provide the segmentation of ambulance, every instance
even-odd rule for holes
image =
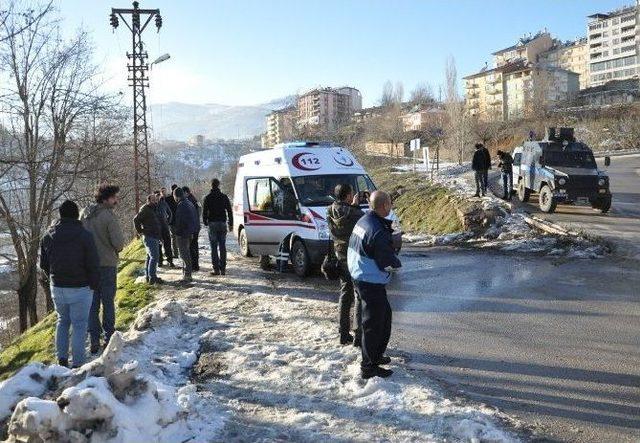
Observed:
[[[331,241],[326,216],[327,209],[334,201],[334,189],[338,184],[349,183],[361,198],[361,208],[368,211],[368,196],[377,188],[365,170],[347,149],[330,143],[312,142],[296,142],[277,145],[271,149],[244,155],[239,159],[234,192],[234,234],[238,241],[243,256],[270,256],[290,261],[296,274],[304,278],[311,270],[319,266],[330,249]],[[392,212],[388,218],[393,221],[394,235],[394,244],[399,250],[402,232],[396,215]]]

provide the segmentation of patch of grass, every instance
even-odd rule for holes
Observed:
[[[463,226],[458,214],[459,209],[464,211],[465,203],[459,200],[445,187],[429,182],[424,175],[413,173],[393,173],[392,168],[381,168],[372,171],[372,175],[378,187],[392,194],[398,194],[394,200],[394,209],[400,219],[403,230],[408,232],[438,235],[463,231]]]
[[[140,309],[152,302],[154,297],[151,286],[144,284],[136,284],[135,280],[139,272],[144,266],[146,253],[141,240],[134,240],[120,254],[121,259],[118,269],[118,283],[116,297],[116,329],[123,331],[127,329]],[[23,366],[29,363],[38,361],[48,364],[55,361],[55,352],[54,341],[56,318],[56,313],[52,312],[46,316],[37,324],[13,340],[0,354],[0,380],[4,380],[12,375]]]

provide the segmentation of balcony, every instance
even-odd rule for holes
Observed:
[[[479,88],[479,85],[475,83],[471,84],[469,84],[467,85],[467,89],[474,89]]]
[[[501,94],[503,93],[501,86],[500,88],[486,88],[486,93],[490,95],[494,95]]]
[[[467,94],[467,98],[470,99],[475,99],[479,98],[480,95],[479,92],[471,92]]]
[[[601,37],[602,37],[602,33],[595,33],[590,35],[589,36],[589,40],[597,39]]]

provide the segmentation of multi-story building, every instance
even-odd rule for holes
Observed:
[[[560,67],[538,63],[538,58],[553,47],[554,41],[547,32],[540,32],[534,36],[521,39],[517,44],[494,53],[494,67],[490,69],[485,68],[478,73],[465,77],[465,104],[469,114],[486,121],[507,120],[520,117],[537,107],[546,106],[573,98],[579,90],[579,74]]]
[[[587,36],[589,51],[589,68],[590,78],[589,85],[593,87],[601,85],[612,80],[622,80],[637,77],[640,72],[638,48],[638,9],[635,5],[606,13],[597,13],[589,16],[590,20],[587,25]]]
[[[320,88],[314,89],[300,96],[297,101],[298,113],[298,126],[314,126],[324,130],[334,130],[340,125],[349,121],[354,112],[362,109],[362,98],[361,94],[357,89],[350,87],[343,87],[339,88]]]
[[[538,63],[545,65],[564,69],[579,74],[580,90],[589,87],[589,46],[586,38],[581,38],[574,41],[562,42],[555,40],[553,46],[548,50],[538,55]]]
[[[441,128],[443,125],[445,111],[441,108],[435,106],[427,107],[423,107],[416,105],[400,116],[402,120],[405,133],[406,132],[419,131],[423,131],[437,127]]]
[[[267,128],[265,140],[263,147],[273,147],[277,144],[292,141],[295,126],[298,113],[295,106],[291,106],[286,108],[272,112],[266,116],[266,124]]]
[[[200,147],[204,146],[205,138],[203,135],[193,135],[195,136],[191,136],[188,140],[188,144],[192,146]]]

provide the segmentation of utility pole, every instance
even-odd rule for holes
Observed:
[[[120,17],[132,34],[132,52],[126,54],[129,61],[127,65],[129,86],[133,87],[133,106],[134,118],[133,125],[135,189],[135,203],[137,212],[143,201],[143,194],[151,193],[151,177],[147,133],[145,88],[149,87],[149,80],[147,73],[149,66],[147,62],[148,55],[144,48],[142,33],[154,17],[158,33],[162,25],[162,19],[159,9],[139,9],[139,2],[133,1],[133,9],[111,8],[110,23],[114,30],[118,27]],[[130,15],[130,22],[124,17]],[[143,25],[140,19],[144,20]]]

